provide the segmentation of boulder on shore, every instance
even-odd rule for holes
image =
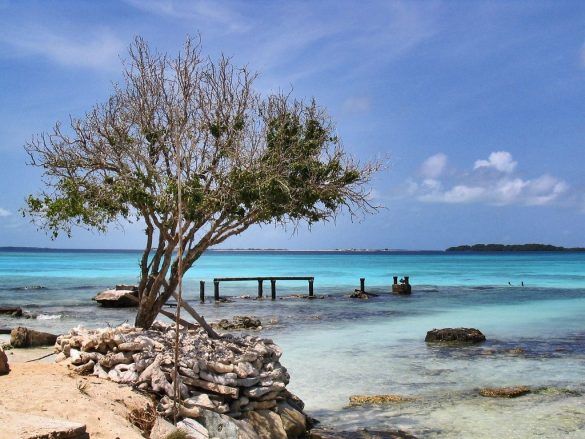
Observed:
[[[138,294],[137,290],[131,289],[119,289],[117,288],[113,290],[107,290],[100,293],[92,299],[104,307],[113,308],[136,307],[138,306]]]
[[[24,348],[46,346],[51,346],[55,344],[58,336],[53,334],[37,331],[23,327],[19,327],[12,329],[10,344],[15,348]]]
[[[250,424],[257,434],[258,438],[283,439],[287,439],[287,433],[284,428],[281,418],[277,413],[269,410],[261,410],[257,411],[250,411],[246,413],[245,420]]]
[[[0,375],[5,375],[9,373],[10,371],[8,360],[7,356],[2,347],[0,347]]]
[[[428,331],[425,338],[425,342],[450,343],[472,343],[470,344],[480,343],[486,341],[485,335],[477,329],[473,328],[444,328],[442,329],[435,329]]]
[[[0,411],[0,424],[2,427],[0,433],[2,438],[40,439],[40,438],[63,439],[89,439],[90,437],[86,430],[86,425],[81,423],[35,415],[28,413],[15,412],[6,410]]]

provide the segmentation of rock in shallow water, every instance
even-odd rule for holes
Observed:
[[[121,290],[116,289],[114,290],[107,290],[100,293],[92,299],[97,302],[104,307],[113,308],[138,307],[138,303],[136,299],[138,296],[138,292],[134,290]]]
[[[484,397],[501,398],[514,398],[522,396],[531,393],[531,388],[524,386],[514,386],[512,387],[486,388],[480,389],[479,394]]]
[[[354,431],[338,431],[322,428],[321,428],[311,430],[309,437],[311,439],[417,439],[416,437],[406,432],[398,430],[388,430],[384,431],[380,430],[369,430],[365,429]]]
[[[425,338],[425,342],[450,343],[459,343],[463,344],[472,343],[470,344],[480,343],[486,341],[485,335],[477,329],[473,328],[444,328],[442,329],[435,329],[428,331]]]
[[[246,330],[244,329],[258,330],[262,329],[261,321],[257,318],[253,316],[234,316],[231,321],[227,319],[223,319],[216,323],[212,323],[212,327],[224,330]]]
[[[389,394],[383,395],[354,395],[349,398],[350,402],[350,406],[375,405],[381,405],[395,403],[408,402],[413,400],[413,398],[399,395]]]

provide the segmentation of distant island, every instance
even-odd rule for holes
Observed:
[[[585,252],[585,248],[578,247],[572,248],[568,248],[560,246],[556,246],[545,244],[514,244],[510,245],[502,244],[477,244],[473,245],[465,245],[450,247],[445,250],[448,252]]]

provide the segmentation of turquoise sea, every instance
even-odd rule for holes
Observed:
[[[306,402],[308,412],[326,424],[344,428],[402,428],[420,437],[455,438],[585,438],[585,253],[496,253],[487,254],[426,252],[416,253],[271,252],[208,252],[187,275],[184,293],[209,321],[235,315],[256,315],[266,324],[262,335],[273,339],[284,348],[283,364],[289,369],[292,378],[290,388]],[[19,306],[38,315],[38,319],[20,320],[0,316],[0,328],[21,324],[61,333],[76,325],[97,326],[133,321],[132,310],[102,310],[90,300],[96,293],[115,284],[136,282],[139,253],[131,251],[0,251],[0,306]],[[212,295],[212,278],[224,276],[315,275],[315,294],[327,296],[322,300],[285,299],[286,294],[307,292],[306,282],[278,282],[278,300],[250,300],[238,296],[256,296],[256,282],[221,284],[221,294],[235,299],[230,303],[198,303],[199,280],[206,280],[208,296]],[[424,342],[425,332],[433,328],[460,326],[477,327],[489,338],[482,346],[455,348],[427,346]],[[414,397],[412,402],[376,408],[347,408],[349,395],[387,393]],[[527,385],[541,390],[521,398],[506,400],[483,398],[476,393],[481,386]],[[389,295],[393,275],[409,275],[414,289],[411,297]],[[359,277],[366,277],[366,289],[381,296],[361,302],[346,297],[359,283]],[[269,282],[263,288],[269,294]]]

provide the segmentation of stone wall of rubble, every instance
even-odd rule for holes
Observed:
[[[181,417],[198,418],[207,410],[236,419],[254,419],[254,412],[279,411],[283,406],[298,412],[297,418],[305,422],[302,402],[286,389],[290,376],[280,362],[282,350],[270,340],[248,335],[244,336],[225,335],[218,339],[210,339],[203,329],[180,332],[179,386],[181,397]],[[149,331],[127,325],[111,328],[93,330],[77,328],[58,338],[55,347],[58,352],[57,361],[69,361],[78,374],[89,374],[130,385],[158,396],[160,412],[170,416],[172,408],[174,365],[175,326],[156,322]],[[288,428],[300,432],[299,424]]]

